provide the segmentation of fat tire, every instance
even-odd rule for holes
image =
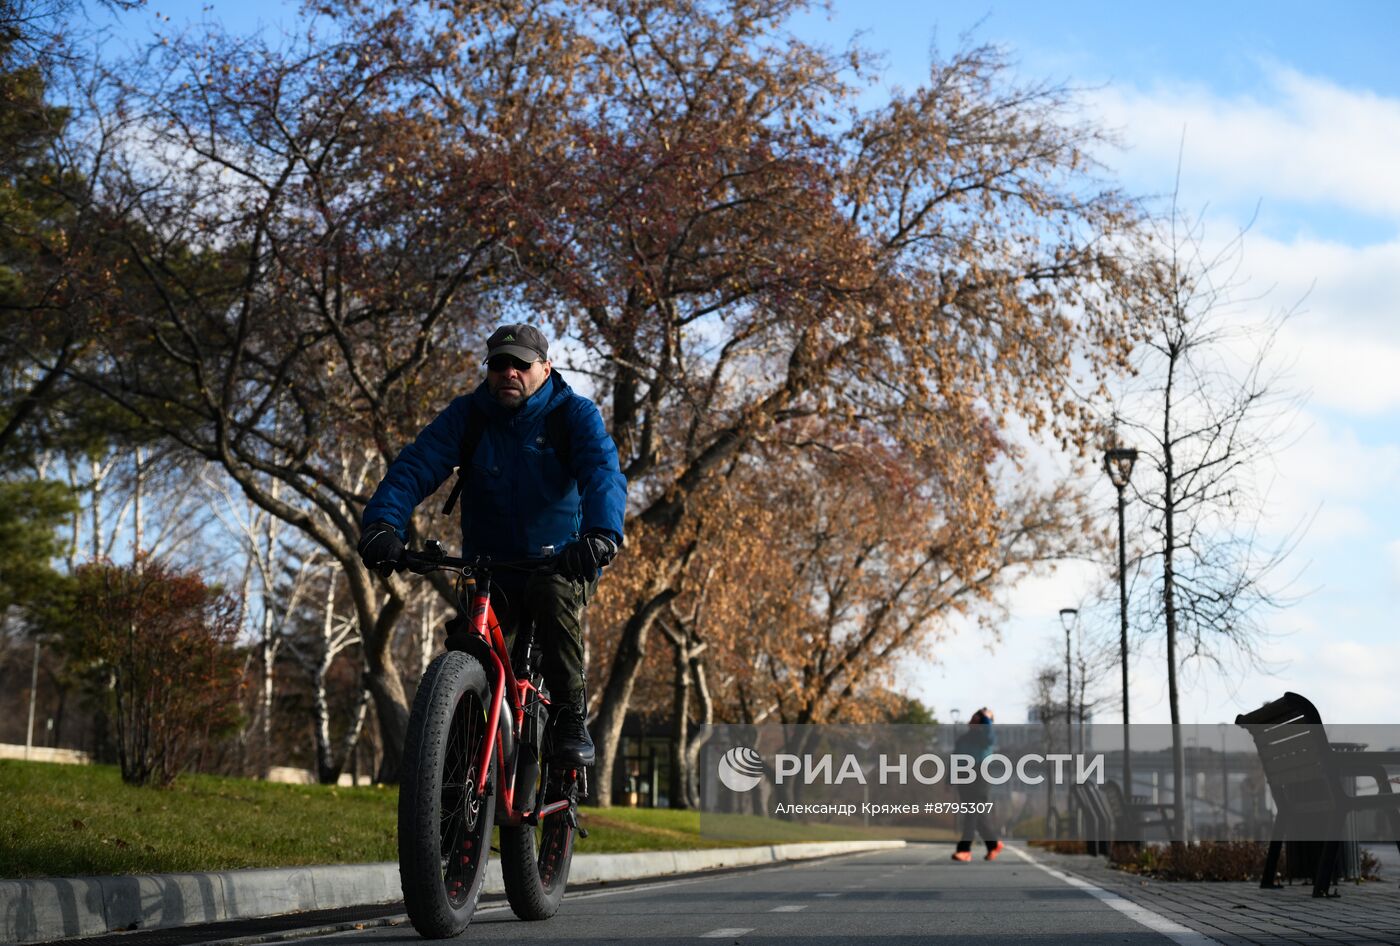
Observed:
[[[529,921],[544,920],[555,916],[563,897],[570,869],[576,830],[570,820],[570,811],[566,809],[544,819],[538,831],[532,825],[500,826],[499,833],[502,875],[509,904],[517,917]],[[536,797],[543,799],[552,797],[543,788]]]
[[[399,865],[406,912],[420,936],[437,939],[455,936],[467,929],[477,904],[485,877],[495,810],[495,761],[487,775],[489,790],[474,814],[461,802],[466,793],[459,785],[481,781],[474,769],[480,743],[485,737],[490,690],[484,669],[475,657],[452,650],[434,659],[420,682],[408,724],[398,810]]]

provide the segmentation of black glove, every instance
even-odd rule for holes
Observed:
[[[559,555],[558,564],[559,573],[573,581],[590,581],[598,577],[599,570],[611,562],[618,550],[617,545],[611,537],[597,533],[590,533],[584,535],[578,540],[566,546]]]
[[[366,526],[356,550],[367,568],[378,572],[381,576],[386,577],[393,572],[403,556],[405,547],[392,526],[383,522],[377,522]]]

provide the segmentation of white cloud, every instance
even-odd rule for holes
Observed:
[[[1148,89],[1108,87],[1094,99],[1108,126],[1120,129],[1131,151],[1114,164],[1156,169],[1152,179],[1169,182],[1173,177],[1159,173],[1161,168],[1173,169],[1184,131],[1188,173],[1192,179],[1211,178],[1214,191],[1319,203],[1334,203],[1365,214],[1400,215],[1400,115],[1400,101],[1352,89],[1286,68],[1271,68],[1265,73],[1273,94],[1267,102],[1251,96],[1222,98],[1198,83],[1161,83]]]
[[[1368,445],[1349,430],[1329,428],[1316,418],[1305,414],[1298,420],[1302,433],[1276,456],[1276,474],[1270,495],[1270,523],[1276,531],[1288,531],[1304,520],[1313,520],[1307,532],[1307,542],[1349,538],[1372,533],[1376,525],[1368,505],[1390,503],[1396,482],[1400,482],[1400,444]]]
[[[1395,412],[1400,406],[1400,343],[1323,330],[1288,327],[1280,340],[1296,357],[1296,377],[1309,390],[1313,402],[1356,415],[1381,415]]]
[[[1006,605],[1011,613],[1028,620],[1044,620],[1059,628],[1059,610],[1068,607],[1077,607],[1083,599],[1103,582],[1103,570],[1098,564],[1084,561],[1066,561],[1060,563],[1053,571],[1030,576],[1017,583],[1007,594]]]
[[[1266,70],[1269,98],[1218,96],[1200,84],[1160,83],[1149,88],[1108,87],[1092,100],[1105,124],[1120,130],[1127,150],[1111,158],[1139,188],[1165,189],[1173,179],[1185,131],[1182,206],[1189,211],[1202,205],[1216,207],[1203,231],[1211,248],[1232,237],[1245,220],[1228,218],[1226,209],[1254,204],[1309,206],[1317,214],[1354,213],[1400,225],[1400,100],[1351,89],[1285,68]],[[1364,245],[1322,239],[1300,232],[1281,238],[1257,232],[1246,234],[1239,277],[1245,281],[1238,296],[1260,296],[1250,307],[1254,316],[1298,305],[1301,309],[1280,334],[1280,355],[1293,363],[1295,380],[1319,403],[1352,413],[1375,415],[1400,409],[1400,292],[1400,240],[1392,238]]]
[[[1286,322],[1279,336],[1277,353],[1282,364],[1291,364],[1290,381],[1310,392],[1312,402],[1350,413],[1372,415],[1400,410],[1400,286],[1400,240],[1356,247],[1303,237],[1286,242],[1254,234],[1245,238],[1243,266],[1250,280],[1241,292],[1268,293],[1254,304],[1254,309],[1299,307],[1299,312]]]
[[[1296,667],[1293,672],[1273,681],[1279,693],[1287,689],[1307,695],[1318,707],[1323,719],[1341,723],[1391,723],[1400,718],[1400,711],[1394,703],[1394,681],[1400,678],[1400,644],[1344,639],[1323,640],[1310,656],[1310,662]]]
[[[1256,234],[1246,234],[1242,259],[1251,278],[1250,288],[1257,291],[1272,290],[1267,301],[1276,307],[1300,305],[1302,311],[1296,320],[1313,329],[1331,327],[1355,331],[1366,330],[1400,342],[1400,321],[1395,317],[1400,307],[1400,242],[1392,241],[1356,246],[1300,235],[1287,242]],[[1228,223],[1222,227],[1213,223],[1213,229],[1227,229]]]

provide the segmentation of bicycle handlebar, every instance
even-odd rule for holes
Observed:
[[[470,559],[445,555],[439,543],[430,541],[424,550],[405,549],[396,570],[406,570],[421,575],[440,570],[460,572],[464,574],[495,569],[542,572],[555,567],[558,556],[552,553],[545,556],[513,560],[494,560],[487,556],[478,556]]]

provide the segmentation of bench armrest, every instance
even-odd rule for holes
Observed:
[[[1382,811],[1400,811],[1400,794],[1388,793],[1383,794],[1350,797],[1346,799],[1345,806],[1349,810]]]
[[[1334,752],[1331,757],[1334,765],[1340,770],[1348,772],[1368,772],[1377,768],[1400,767],[1400,751],[1363,751],[1359,752]]]

